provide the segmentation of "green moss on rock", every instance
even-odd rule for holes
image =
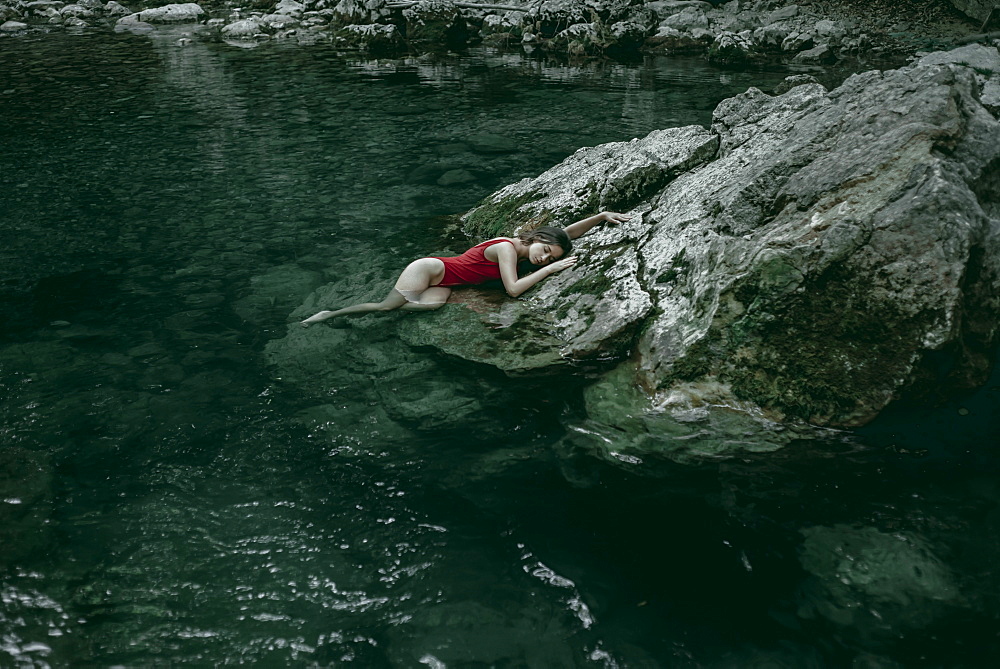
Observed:
[[[487,198],[469,213],[465,219],[465,231],[470,237],[485,239],[501,236],[511,233],[515,228],[528,227],[538,227],[547,223],[555,214],[547,211],[526,219],[519,218],[518,214],[521,208],[530,203],[542,199],[544,194],[536,190],[517,196],[495,200]],[[516,225],[521,221],[526,221],[529,225]]]

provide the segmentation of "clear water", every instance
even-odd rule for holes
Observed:
[[[328,345],[296,368],[271,364],[266,352],[286,340],[291,314],[320,285],[344,296],[381,291],[408,260],[459,242],[442,225],[503,184],[537,174],[582,146],[640,136],[656,128],[708,122],[715,103],[752,85],[767,89],[787,73],[718,71],[697,60],[657,59],[631,65],[596,63],[575,66],[489,53],[399,61],[358,60],[323,47],[245,49],[156,38],[87,33],[0,40],[0,256],[2,260],[0,347],[0,666],[207,666],[245,663],[263,666],[506,667],[990,666],[997,653],[1000,487],[997,483],[997,384],[936,412],[891,415],[862,433],[796,440],[777,452],[678,457],[674,447],[720,437],[702,423],[641,458],[608,459],[578,444],[593,425],[581,397],[589,378],[515,379],[441,359],[397,341],[392,316],[316,333]],[[887,562],[908,563],[909,574],[892,581],[879,576]],[[868,583],[865,597],[836,589],[840,580]],[[903,548],[864,547],[896,535]],[[833,559],[826,582],[815,573]]]

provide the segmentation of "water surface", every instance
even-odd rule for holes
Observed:
[[[367,61],[323,47],[242,49],[199,43],[179,47],[172,37],[83,34],[4,39],[0,45],[2,328],[0,332],[0,519],[0,666],[77,666],[256,663],[266,666],[638,666],[979,666],[996,651],[998,512],[996,386],[935,413],[892,415],[863,433],[797,439],[775,453],[698,454],[697,444],[731,440],[716,423],[694,422],[640,457],[611,458],[590,448],[593,433],[617,447],[585,408],[587,378],[513,379],[408,349],[394,337],[392,316],[325,333],[330,348],[294,369],[272,365],[265,351],[286,336],[290,313],[319,286],[332,285],[347,297],[382,290],[408,260],[459,242],[441,223],[504,184],[538,174],[582,146],[624,140],[664,127],[709,123],[716,102],[754,85],[768,90],[787,72],[716,70],[699,60],[653,59],[632,65],[595,62],[574,65],[486,52],[418,59]],[[826,558],[885,572],[887,562],[912,562],[910,572],[860,596],[831,584],[858,573]]]

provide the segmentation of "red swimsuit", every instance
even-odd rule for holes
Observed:
[[[504,239],[495,239],[478,244],[459,256],[436,258],[444,262],[445,272],[442,280],[437,286],[450,286],[476,284],[501,278],[499,264],[485,258],[485,249],[492,245],[508,241]]]

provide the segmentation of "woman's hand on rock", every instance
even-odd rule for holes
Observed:
[[[552,274],[571,267],[576,264],[578,258],[575,256],[569,256],[552,262],[548,267],[551,269]]]
[[[606,222],[610,224],[615,225],[625,222],[631,219],[630,215],[619,213],[606,211],[602,213]]]

